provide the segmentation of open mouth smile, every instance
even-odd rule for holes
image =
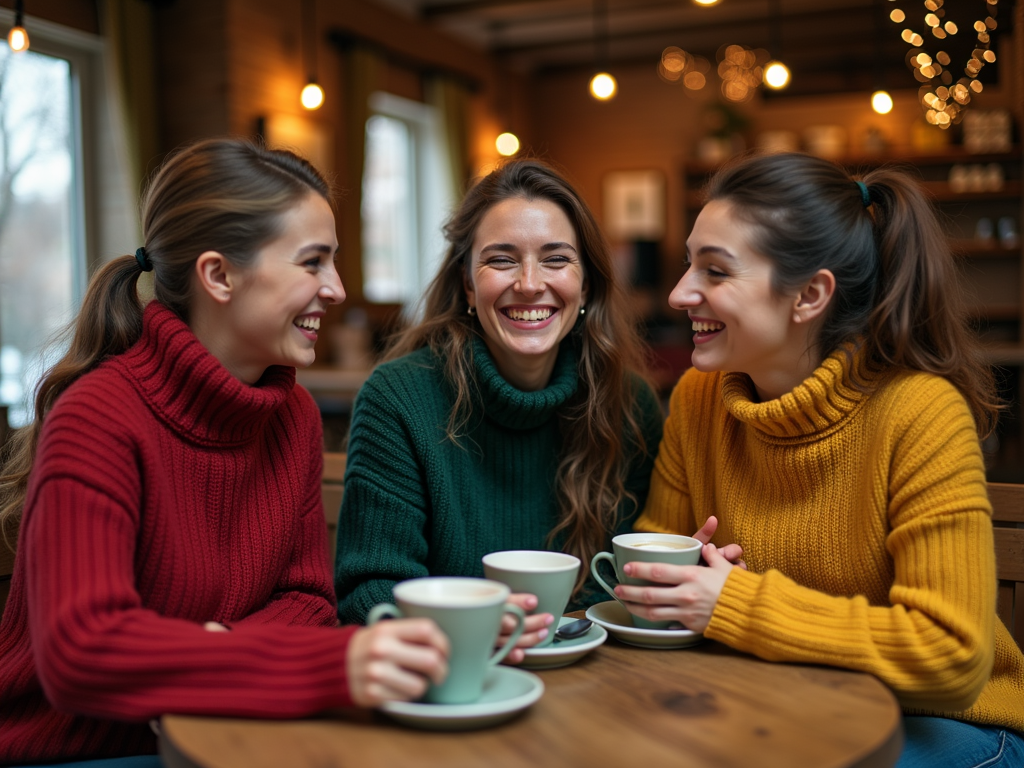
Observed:
[[[691,320],[691,327],[694,332],[694,344],[701,344],[710,341],[725,329],[725,324],[717,321],[705,320]]]
[[[554,308],[545,306],[547,307],[524,308],[526,307],[507,307],[500,309],[500,312],[511,320],[518,324],[532,324],[537,325],[544,324],[554,316],[558,310]]]
[[[314,316],[302,316],[293,321],[293,325],[299,329],[306,337],[316,341],[321,322],[320,317]]]

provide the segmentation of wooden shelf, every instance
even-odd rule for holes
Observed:
[[[983,349],[983,353],[987,362],[992,365],[1020,365],[1024,364],[1024,346],[1016,344],[1001,344],[997,345],[986,345]]]
[[[1022,187],[1020,180],[1004,181],[1000,189],[996,190],[973,191],[954,191],[947,181],[925,181],[919,182],[924,190],[935,200],[940,202],[959,201],[977,201],[1001,199],[1015,199],[1021,197]]]
[[[976,259],[1019,259],[1021,255],[1021,244],[1011,247],[1002,246],[997,240],[988,242],[972,239],[954,239],[949,242],[954,256]]]

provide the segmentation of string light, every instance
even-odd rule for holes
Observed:
[[[602,101],[606,101],[614,97],[617,91],[617,82],[613,76],[605,72],[602,72],[595,75],[590,82],[590,91],[593,97]]]
[[[872,94],[871,101],[872,109],[879,114],[888,114],[893,109],[893,101],[889,93],[884,90],[878,90]]]
[[[790,72],[787,66],[779,61],[771,61],[765,66],[763,78],[766,85],[774,90],[779,90],[783,89],[789,84],[790,78]]]
[[[964,76],[954,81],[954,74],[950,71],[951,57],[942,49],[933,57],[923,50],[924,37],[910,28],[902,29],[901,38],[914,48],[908,53],[907,62],[913,69],[915,78],[922,83],[919,94],[927,122],[943,129],[960,122],[973,96],[982,92],[983,86],[978,77],[985,64],[996,62],[996,54],[991,49],[991,34],[997,27],[996,19],[998,0],[986,0],[987,16],[973,23],[973,29],[977,36],[977,43],[964,67]],[[945,19],[944,0],[924,0],[925,10],[924,23],[926,28],[935,39],[943,40],[958,33],[959,29],[955,23]],[[890,19],[901,24],[907,16],[900,8],[890,12]]]
[[[19,53],[28,50],[30,43],[29,36],[23,25],[23,0],[16,0],[15,5],[15,20],[13,25],[8,34],[7,38],[10,49],[15,53]]]
[[[319,108],[323,105],[325,98],[324,90],[315,82],[310,81],[303,89],[300,96],[302,106],[308,110],[315,110]]]
[[[302,21],[303,33],[303,43],[306,51],[309,76],[307,83],[302,90],[300,96],[300,101],[303,107],[308,110],[315,110],[320,108],[325,100],[325,95],[321,86],[317,83],[316,72],[316,28],[314,0],[304,0]]]

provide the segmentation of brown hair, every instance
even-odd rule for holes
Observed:
[[[609,531],[615,528],[618,508],[626,498],[637,502],[625,489],[624,478],[629,454],[654,449],[646,445],[634,408],[638,387],[643,385],[643,348],[628,303],[616,279],[608,247],[591,212],[574,188],[552,168],[535,159],[517,159],[504,164],[480,181],[468,193],[443,230],[450,245],[438,273],[429,286],[424,298],[424,320],[394,338],[385,358],[394,359],[428,345],[444,364],[445,376],[452,384],[456,395],[447,426],[447,438],[458,444],[459,434],[470,419],[474,381],[471,339],[483,335],[477,318],[468,315],[464,280],[469,273],[474,236],[482,218],[496,203],[513,198],[549,200],[560,207],[575,228],[588,285],[586,312],[572,332],[580,349],[578,391],[559,413],[562,447],[554,485],[562,517],[549,536],[549,542],[565,532],[565,549],[586,563],[605,545]],[[576,588],[584,582],[588,568],[583,567]]]
[[[145,253],[152,264],[155,298],[187,322],[191,303],[193,267],[199,254],[215,250],[239,267],[249,266],[262,246],[280,235],[282,214],[312,192],[331,201],[330,186],[311,164],[291,152],[269,149],[242,139],[212,139],[186,146],[167,159],[148,184],[140,202]],[[71,339],[67,353],[44,376],[36,389],[34,422],[17,431],[11,441],[0,479],[0,528],[6,541],[10,523],[20,516],[43,422],[56,401],[75,381],[110,356],[123,353],[141,337],[143,308],[136,288],[141,269],[135,257],[127,254],[105,264],[92,278],[77,319],[69,330]]]
[[[875,368],[893,367],[928,372],[944,377],[956,386],[970,406],[979,434],[985,436],[994,429],[1000,407],[992,372],[981,356],[978,342],[971,330],[958,272],[945,234],[934,209],[915,180],[904,171],[885,166],[855,177],[829,161],[796,153],[744,157],[726,166],[711,179],[706,191],[707,200],[723,200],[733,204],[735,213],[756,226],[756,249],[772,261],[774,289],[786,293],[800,288],[820,269],[829,269],[836,278],[836,289],[818,339],[819,360],[846,342],[862,339],[866,361]]]

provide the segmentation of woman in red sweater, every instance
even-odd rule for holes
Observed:
[[[0,479],[0,524],[5,532],[21,517],[12,591],[0,625],[0,764],[153,755],[157,743],[147,722],[166,712],[287,719],[329,708],[415,698],[446,674],[447,640],[430,621],[392,621],[369,628],[338,627],[320,496],[322,437],[318,411],[307,391],[295,385],[295,366],[309,366],[324,310],[346,297],[333,262],[338,248],[328,185],[312,166],[294,155],[235,140],[210,140],[189,147],[167,161],[150,183],[142,204],[145,246],[104,266],[91,281],[67,354],[44,378],[37,393],[35,423],[18,433]],[[155,299],[144,308],[136,288],[141,273],[151,271]],[[102,764],[160,765],[154,757]]]

